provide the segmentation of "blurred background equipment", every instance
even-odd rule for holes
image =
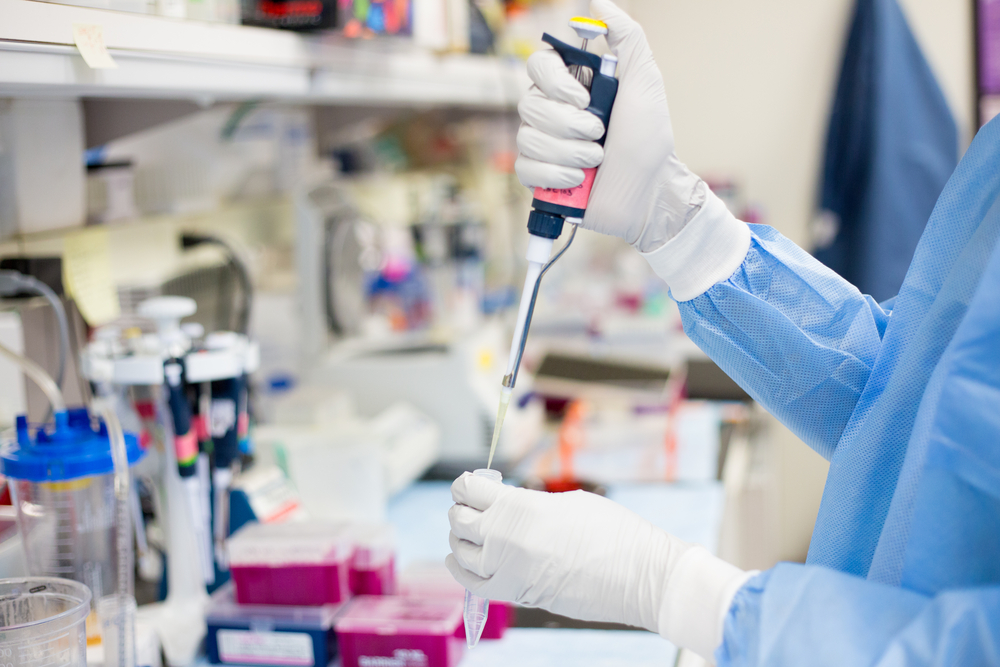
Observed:
[[[43,598],[65,612],[59,664],[185,666],[194,664],[349,665],[654,664],[672,663],[675,649],[661,638],[629,628],[597,626],[493,601],[480,646],[464,655],[463,590],[445,571],[451,479],[487,460],[528,265],[526,221],[534,197],[515,177],[517,104],[530,85],[523,63],[548,33],[561,43],[580,43],[568,20],[589,10],[582,0],[0,0],[0,347],[0,574],[3,599]],[[921,136],[923,174],[948,165],[979,126],[1000,111],[1000,12],[997,0],[961,4],[900,0],[902,11],[881,17],[867,0],[756,5],[620,0],[644,27],[663,71],[682,157],[743,221],[768,223],[803,246],[849,249],[869,225],[843,194],[864,192],[866,207],[891,206],[907,148]],[[665,286],[631,248],[616,240],[582,232],[543,280],[494,464],[509,482],[552,491],[584,490],[607,495],[658,526],[748,569],[806,557],[827,464],[784,429],[688,340]],[[906,195],[911,232],[934,197],[931,177],[924,199]],[[609,53],[599,38],[587,46],[597,59]],[[127,477],[114,452],[125,442]],[[38,621],[37,604],[16,605]],[[891,114],[905,101],[905,124]],[[838,216],[814,215],[818,202]],[[876,251],[867,235],[858,248]]]

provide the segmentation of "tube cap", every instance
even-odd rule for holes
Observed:
[[[561,235],[564,221],[562,217],[546,213],[536,210],[532,210],[528,219],[528,231],[533,235],[551,239],[556,239]]]
[[[61,420],[62,412],[57,417],[57,428],[51,434],[39,428],[32,439],[26,419],[20,415],[17,420],[17,442],[8,443],[0,451],[0,470],[6,477],[34,482],[50,482],[71,480],[89,476],[107,474],[113,472],[110,444],[106,427],[102,422],[98,432],[91,428],[89,413],[84,409],[69,410],[67,418]],[[130,465],[136,463],[144,454],[135,435],[125,433],[127,458]]]

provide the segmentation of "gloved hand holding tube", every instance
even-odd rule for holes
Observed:
[[[486,478],[466,473],[452,484],[453,505],[449,512],[451,553],[445,563],[455,579],[473,593],[487,599],[508,601],[583,620],[623,623],[656,632],[673,642],[709,658],[722,639],[723,623],[734,594],[754,573],[745,572],[713,556],[703,547],[683,542],[608,499],[587,492],[547,493],[502,485]]]

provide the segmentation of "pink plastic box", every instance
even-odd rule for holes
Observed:
[[[321,522],[295,522],[276,524],[250,524],[239,530],[227,542],[230,569],[236,590],[236,599],[239,604],[310,606],[342,603],[350,597],[349,569],[354,547],[344,524]]]
[[[348,607],[334,623],[343,667],[370,667],[374,665],[391,665],[399,667],[456,667],[462,656],[465,642],[456,636],[456,630],[463,624],[462,613],[463,605],[461,601],[419,599],[390,596],[358,596],[349,603]]]
[[[355,549],[350,568],[350,588],[353,595],[392,595],[396,593],[397,586],[395,567],[395,537],[393,527],[387,524],[355,525],[351,531]]]
[[[399,588],[400,594],[407,597],[426,599],[447,599],[460,601],[464,604],[465,589],[455,580],[443,565],[424,563],[411,565],[401,574]],[[510,603],[491,600],[487,620],[481,638],[485,640],[502,639],[507,628],[515,623],[515,609]],[[456,636],[464,640],[465,636],[464,622],[456,631]]]

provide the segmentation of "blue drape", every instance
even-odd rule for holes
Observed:
[[[834,224],[814,256],[879,302],[897,295],[921,234],[938,197],[956,165],[958,155],[957,130],[946,101],[896,0],[858,0],[846,47],[828,131],[820,205]]]

